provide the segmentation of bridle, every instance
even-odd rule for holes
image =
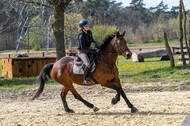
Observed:
[[[125,54],[123,55],[123,52],[126,51],[130,51],[128,47],[122,50],[117,42],[119,39],[124,38],[122,37],[118,37],[120,38],[115,37],[113,49],[114,47],[115,49],[118,48],[120,53],[120,54],[126,58],[127,58],[127,55]],[[113,68],[118,67],[114,64],[116,63],[112,63],[112,65],[104,63],[104,62],[98,60],[98,62],[106,66],[111,66]],[[111,52],[113,53],[101,52],[97,52],[99,53],[108,55],[106,54],[114,55],[112,54],[117,55],[119,54],[117,53],[115,53]],[[98,55],[97,54],[97,56],[98,56]],[[97,58],[97,57],[96,56],[96,58]]]
[[[128,47],[122,50],[117,42],[119,39],[124,38],[122,37],[118,37],[120,38],[115,37],[114,46],[115,50],[117,46],[117,48],[118,48],[121,55],[125,57],[126,59],[127,57],[127,55],[125,54],[123,55],[123,52],[126,51],[130,51]]]

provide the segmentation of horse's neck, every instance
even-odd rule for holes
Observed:
[[[101,55],[99,56],[101,61],[105,62],[106,64],[115,65],[116,64],[117,56],[116,54],[109,53],[105,54],[107,53],[101,53],[103,54],[99,54]]]
[[[101,52],[99,58],[100,56],[100,60],[106,63],[111,65],[115,65],[117,58],[118,54],[117,54],[111,44],[111,43]]]

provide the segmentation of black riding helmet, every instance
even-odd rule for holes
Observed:
[[[79,27],[82,27],[89,24],[89,22],[85,19],[81,20],[79,23]]]

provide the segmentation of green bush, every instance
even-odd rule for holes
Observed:
[[[30,28],[29,34],[29,38],[30,46],[36,51],[40,50],[41,46],[42,43],[43,45],[44,38],[44,36],[45,38],[44,33],[47,33],[47,27],[34,27]],[[39,14],[38,16],[37,16],[33,18],[32,19],[29,24],[36,25],[42,24],[42,20]]]
[[[100,44],[101,43],[102,43],[106,36],[114,33],[117,31],[118,31],[120,30],[116,27],[118,26],[114,26],[102,25],[95,25],[94,27],[93,25],[92,33],[93,31],[93,36],[96,42]]]

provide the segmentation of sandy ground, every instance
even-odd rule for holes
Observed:
[[[62,104],[61,100],[59,95],[61,90],[61,85],[57,85],[55,86],[46,86],[43,93],[38,99],[33,101],[31,100],[32,96],[36,93],[37,88],[26,89],[6,91],[0,91],[0,125],[3,126],[69,126],[80,126],[84,125],[89,126],[141,126],[179,126],[183,122],[185,118],[190,112],[190,91],[180,91],[148,92],[140,92],[136,91],[132,92],[126,94],[131,101],[139,110],[139,113],[131,114],[129,109],[122,98],[119,103],[115,105],[111,105],[111,100],[115,95],[115,91],[108,89],[103,88],[99,86],[87,87],[75,86],[77,90],[83,97],[85,99],[92,103],[100,109],[97,113],[95,113],[73,97],[71,93],[68,94],[67,100],[69,105],[75,112],[74,114],[65,113]]]

